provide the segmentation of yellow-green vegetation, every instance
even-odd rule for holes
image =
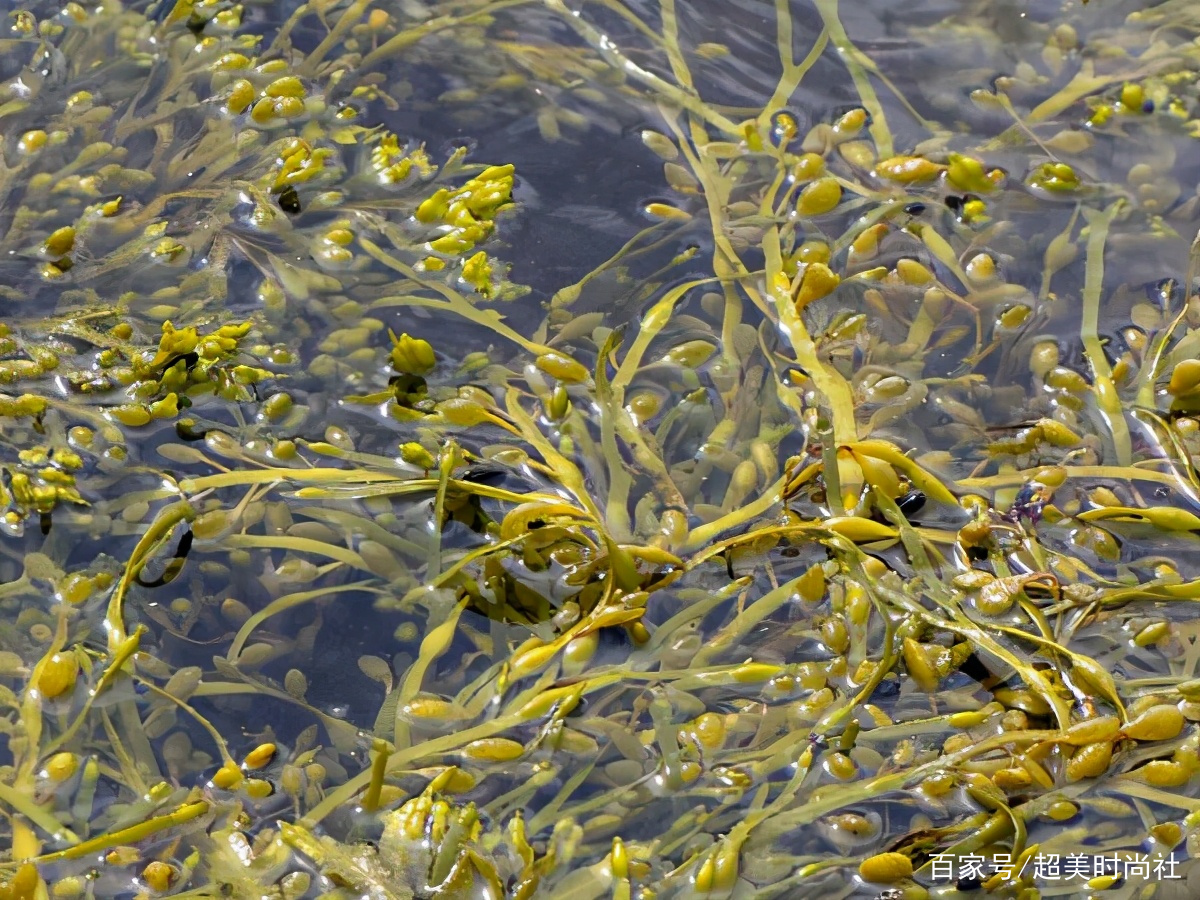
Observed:
[[[698,5],[566,0],[311,0],[283,6],[218,0],[72,1],[13,12],[0,39],[0,735],[0,898],[572,898],[958,896],[931,877],[933,856],[1006,855],[1015,865],[977,885],[989,896],[1191,896],[1181,881],[1038,881],[1037,854],[1194,856],[1200,836],[1200,473],[1200,255],[1195,164],[1200,142],[1200,17],[1193,2],[1067,5],[1035,23],[971,2],[937,24],[900,25],[904,52],[860,50],[833,0],[728,4],[775,20],[754,62],[734,22],[729,46],[711,42]],[[546,142],[577,138],[610,109],[637,110],[646,153],[662,165],[665,196],[644,202],[642,228],[610,260],[543,297],[511,281],[502,240],[519,207],[522,160],[485,162],[384,128],[415,92],[399,66],[444,68],[443,111],[482,135],[526,115]],[[921,98],[895,81],[913,53],[944,56],[955,73]],[[815,71],[838,73],[855,104],[805,109]],[[705,99],[750,70],[762,75],[753,107]],[[362,625],[391,634],[390,657],[359,654],[344,634]]]

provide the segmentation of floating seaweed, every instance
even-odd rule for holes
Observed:
[[[351,898],[951,897],[974,887],[996,896],[1188,896],[1200,818],[1200,636],[1188,611],[1200,594],[1200,337],[1200,205],[1184,194],[1199,129],[1194,5],[1082,5],[1009,22],[991,3],[962,3],[937,23],[900,23],[895,41],[857,39],[833,0],[728,6],[774,18],[774,47],[715,30],[699,4],[543,1],[268,3],[36,3],[11,15],[0,43],[0,289],[6,309],[0,327],[0,734],[0,897]],[[663,183],[621,250],[577,279],[546,292],[522,285],[500,239],[524,215],[522,159],[491,164],[380,123],[427,103],[477,134],[522,117],[548,142],[634,126]],[[835,71],[853,102],[804,104],[806,79]],[[942,67],[955,99],[899,80],[913,60]],[[945,861],[1007,861],[954,880]],[[1047,872],[1050,859],[1087,858],[1070,880]],[[412,74],[439,71],[434,96]]]

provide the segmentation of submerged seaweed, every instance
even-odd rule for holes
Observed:
[[[0,414],[0,605],[1,897],[615,897],[950,897],[974,885],[993,895],[1187,896],[1200,820],[1200,643],[1189,605],[1200,597],[1200,313],[1194,153],[1200,136],[1200,19],[1192,3],[1072,5],[1038,21],[993,3],[962,3],[903,23],[822,1],[728,4],[727,14],[772,23],[774,38],[714,24],[700,4],[545,0],[263,3],[38,3],[10,15],[0,46]],[[548,143],[636,129],[663,182],[621,250],[571,283],[527,288],[501,241],[523,216],[552,215],[581,230],[598,223],[524,200],[523,159],[475,161],[480,148],[441,147],[388,117],[427,107],[479,134],[523,120]],[[973,855],[1012,863],[955,888],[936,863]],[[1072,880],[1048,877],[1036,860],[1085,854],[1111,861]],[[1131,859],[1177,878],[1118,872]]]

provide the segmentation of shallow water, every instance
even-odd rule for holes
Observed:
[[[1191,602],[1200,597],[1196,275],[1200,164],[1199,19],[1186,3],[757,2],[384,3],[35,4],[32,18],[12,7],[0,48],[1,403],[0,700],[5,706],[0,801],[9,811],[4,896],[368,897],[956,897],[978,888],[963,860],[1023,858],[1020,874],[984,874],[994,897],[1194,895],[1200,693]],[[1087,860],[1087,876],[1053,874],[1050,855]],[[810,67],[790,92],[781,53],[798,63],[816,46]]]

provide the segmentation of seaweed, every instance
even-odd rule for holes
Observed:
[[[307,2],[279,10],[227,1],[38,4],[13,14],[3,41],[0,182],[0,508],[0,730],[7,742],[0,778],[0,896],[345,897],[943,897],[937,861],[977,855],[1010,861],[978,880],[989,895],[1027,899],[1065,890],[1175,897],[1173,879],[1142,882],[1115,867],[1121,859],[1174,868],[1199,829],[1200,652],[1189,604],[1199,598],[1200,417],[1197,207],[1179,151],[1198,139],[1196,13],[1180,0],[1141,9],[1071,7],[1016,25],[985,3],[962,3],[938,24],[900,23],[907,51],[944,54],[964,109],[907,85],[890,45],[858,37],[835,0],[758,5],[774,19],[773,67],[752,108],[726,103],[743,48],[708,41],[700,7],[671,1]],[[378,124],[418,92],[404,72],[443,69],[439,108],[480,131],[526,116],[546,141],[567,141],[631,115],[665,185],[622,248],[585,274],[544,294],[522,285],[501,241],[522,203],[522,160],[485,165],[465,146],[441,151]],[[1114,865],[1056,889],[1034,860],[1103,851]],[[802,108],[807,82],[827,66],[840,72],[854,105]],[[342,633],[357,621],[382,634],[392,656],[358,653]],[[997,44],[1014,29],[1029,56],[1012,63]]]

